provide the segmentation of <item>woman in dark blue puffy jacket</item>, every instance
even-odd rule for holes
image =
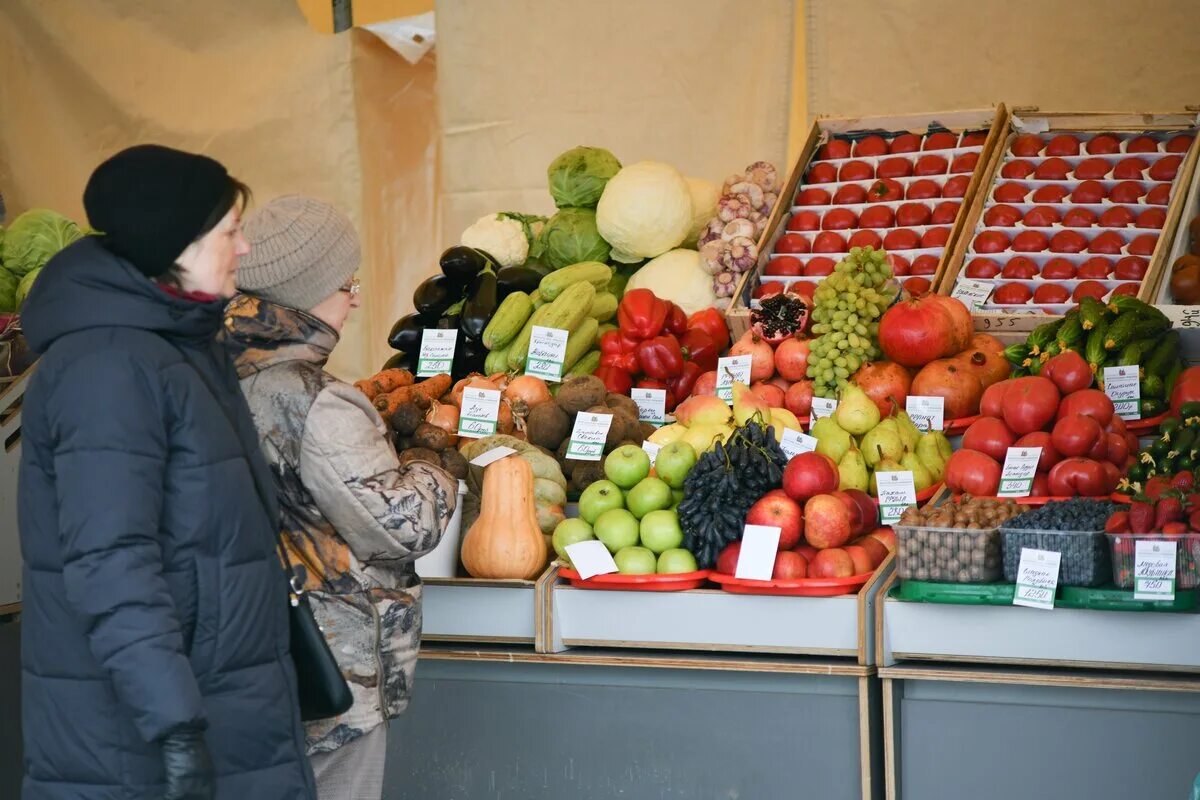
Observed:
[[[217,339],[225,300],[233,295],[237,259],[249,250],[239,224],[247,191],[214,160],[158,146],[141,146],[121,152],[96,169],[83,196],[90,224],[99,232],[67,247],[46,266],[22,311],[29,344],[42,355],[24,401],[19,521],[23,557],[22,702],[26,768],[24,800],[126,798],[130,800],[310,800],[315,797],[289,653],[286,583],[274,546],[278,523],[273,484],[229,358]]]

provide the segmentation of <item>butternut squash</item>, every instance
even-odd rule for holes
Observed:
[[[548,549],[540,527],[534,503],[533,472],[527,460],[517,457],[506,457],[487,466],[484,471],[480,512],[464,538],[461,549],[462,562],[468,573],[475,578],[505,579],[531,579],[539,575],[547,563]]]

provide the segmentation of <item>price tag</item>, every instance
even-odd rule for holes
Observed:
[[[665,389],[643,388],[631,388],[631,397],[637,405],[639,412],[639,420],[650,423],[657,427],[662,426],[665,422],[665,405],[666,393]]]
[[[525,374],[554,382],[561,381],[569,332],[565,330],[534,325],[533,328],[525,365]]]
[[[603,543],[597,540],[587,540],[568,545],[564,548],[574,569],[585,580],[597,575],[617,573],[618,568],[611,554]]]
[[[745,525],[735,575],[739,579],[768,581],[772,578],[782,528],[775,526]]]
[[[832,416],[837,407],[837,401],[832,399],[813,397],[810,412],[810,431],[820,418]]]
[[[875,473],[878,490],[878,498],[882,525],[890,525],[898,521],[905,510],[916,505],[916,495],[912,471],[884,471]]]
[[[587,461],[601,461],[605,443],[612,420],[611,414],[581,412],[577,414],[566,454],[567,459]]]
[[[501,459],[516,453],[515,449],[504,446],[499,446],[489,450],[472,460],[470,464],[481,467],[485,467],[490,464]]]
[[[1061,553],[1027,548],[1022,548],[1020,558],[1013,604],[1032,608],[1053,609],[1061,559]]]
[[[783,440],[779,444],[779,448],[789,461],[802,453],[810,453],[817,449],[817,440],[805,433],[787,428],[783,428]]]
[[[432,329],[424,329],[418,357],[417,377],[428,377],[451,372],[458,335],[458,330]]]
[[[497,429],[498,413],[501,396],[499,391],[480,388],[465,388],[463,392],[462,405],[459,418],[458,436],[472,438],[480,438],[494,434]]]
[[[718,359],[716,391],[717,396],[724,401],[731,404],[733,392],[732,386],[735,381],[748,385],[750,384],[752,356],[739,356],[723,357]]]
[[[660,445],[654,443],[647,440],[642,442],[642,448],[649,456],[651,466],[654,466],[658,452],[662,449]]]
[[[1175,597],[1177,550],[1177,542],[1161,540],[1137,540],[1135,544],[1134,600],[1147,600],[1173,601]]]
[[[909,395],[906,401],[906,411],[918,429],[924,432],[944,430],[944,398],[931,396],[917,396]]]
[[[998,496],[1003,497],[1028,497],[1037,471],[1037,467],[1041,456],[1042,447],[1008,447],[999,487]]]
[[[981,309],[990,296],[994,288],[994,284],[982,281],[963,278],[959,278],[952,292],[951,297],[960,301],[970,309],[977,310]]]
[[[1104,387],[1106,395],[1113,401],[1115,412],[1124,419],[1140,419],[1140,380],[1139,376],[1140,368],[1135,365],[1131,366],[1104,367]]]
[[[1165,305],[1159,308],[1171,321],[1174,328],[1200,328],[1200,306]]]

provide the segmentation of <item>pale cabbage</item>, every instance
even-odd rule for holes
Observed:
[[[686,177],[692,204],[692,221],[690,230],[684,242],[685,247],[695,248],[701,233],[711,219],[717,216],[718,212],[717,206],[720,194],[720,188],[710,181],[700,178]]]
[[[692,227],[692,201],[687,182],[675,168],[660,162],[644,161],[623,168],[607,182],[596,210],[596,220],[599,233],[612,247],[612,260],[630,264],[646,258],[654,258],[682,244]]]
[[[649,289],[659,298],[672,301],[689,314],[717,305],[712,276],[704,269],[699,252],[687,249],[675,249],[661,255],[642,266],[628,281],[625,292],[639,287]]]

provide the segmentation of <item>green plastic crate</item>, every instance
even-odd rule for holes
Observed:
[[[902,601],[965,605],[988,605],[995,606],[1012,605],[1015,593],[1015,584],[1006,583],[966,584],[904,580],[891,590],[891,596]]]
[[[1134,600],[1134,591],[1108,586],[1099,588],[1063,587],[1055,605],[1066,608],[1113,611],[1162,612],[1195,612],[1197,608],[1196,590],[1177,591],[1173,602]]]

